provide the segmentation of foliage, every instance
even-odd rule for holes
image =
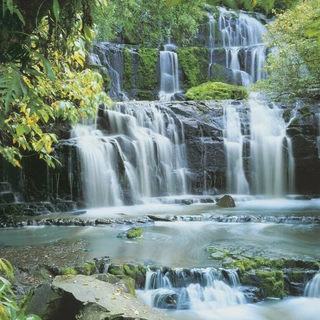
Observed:
[[[184,82],[186,82],[187,87],[196,86],[206,81],[207,77],[206,70],[207,72],[208,64],[207,58],[208,56],[208,51],[206,48],[192,47],[184,48],[177,50],[177,54],[179,59],[179,62],[185,78]]]
[[[6,43],[1,42],[3,50],[0,55],[1,60],[0,73],[0,154],[13,165],[21,167],[21,157],[28,155],[37,154],[46,161],[48,165],[54,167],[55,159],[52,155],[53,147],[58,138],[49,130],[58,119],[67,120],[73,123],[78,122],[80,118],[94,115],[99,104],[108,102],[107,96],[101,92],[103,83],[100,75],[86,68],[86,58],[88,46],[93,40],[94,36],[91,19],[92,11],[85,9],[85,5],[88,1],[73,0],[75,6],[71,8],[58,0],[43,2],[43,6],[39,7],[37,15],[30,11],[39,0],[34,0],[28,8],[24,2],[2,0],[0,27],[4,27],[3,33]],[[104,0],[96,0],[95,5],[104,6]]]
[[[101,15],[98,24],[98,40],[113,40],[118,37],[123,42],[129,44],[138,44],[147,47],[155,47],[162,43],[166,43],[170,39],[178,45],[188,45],[194,37],[203,18],[202,7],[206,0],[186,0],[174,6],[168,7],[165,0],[152,1],[144,0],[139,1],[129,0],[125,1],[121,0],[110,0],[108,3],[108,9],[103,16]],[[105,21],[108,21],[107,26]]]
[[[14,294],[12,290],[10,281],[6,278],[12,278],[13,278],[13,268],[11,264],[5,259],[0,259],[0,273],[4,274],[6,277],[0,276],[0,318],[4,320],[8,319],[9,320],[42,320],[38,316],[34,315],[25,315],[23,310],[20,309],[16,303]]]
[[[213,6],[222,6],[234,9],[238,9],[254,11],[259,11],[269,13],[272,8],[279,9],[286,9],[292,6],[297,0],[239,0],[207,0],[206,3]],[[166,6],[171,7],[180,4],[184,2],[184,0],[166,0]]]
[[[157,85],[157,78],[155,77],[157,64],[158,60],[158,51],[154,49],[145,48],[141,48],[140,50],[139,48],[139,56],[138,79],[138,87],[144,90],[153,90]]]
[[[191,88],[187,91],[186,96],[186,100],[215,100],[236,99],[247,99],[248,96],[246,88],[239,86],[231,85],[223,83],[217,82],[208,82],[195,87]]]
[[[268,58],[266,69],[269,74],[268,79],[257,84],[256,87],[265,91],[277,99],[281,98],[308,97],[320,97],[320,48],[317,37],[317,33],[310,33],[310,28],[319,23],[320,11],[320,0],[305,0],[300,2],[297,6],[283,13],[278,14],[276,20],[269,27],[268,46],[274,48]]]

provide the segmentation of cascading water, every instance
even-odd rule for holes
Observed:
[[[207,76],[209,80],[211,76],[211,68],[213,64],[214,60],[214,55],[215,37],[215,33],[216,21],[213,15],[209,14],[208,13],[209,27],[209,37],[208,41],[209,57],[208,76]]]
[[[238,14],[233,11],[229,11],[224,8],[219,8],[218,28],[222,39],[221,43],[217,38],[217,49],[221,44],[225,50],[226,56],[226,67],[232,70],[233,76],[233,82],[241,84],[244,86],[248,86],[256,81],[266,77],[266,73],[262,70],[265,64],[266,56],[266,50],[262,39],[262,35],[267,33],[267,29],[257,20],[243,13]],[[212,38],[211,32],[215,31],[210,25],[210,37]]]
[[[219,308],[234,306],[246,303],[246,299],[243,293],[237,290],[240,283],[236,272],[231,270],[219,270],[210,268],[204,269],[192,269],[188,270],[182,269],[167,269],[165,270],[159,269],[155,271],[147,271],[145,290],[139,292],[139,298],[144,302],[157,308],[181,310],[191,310],[195,311],[212,310]]]
[[[253,194],[262,194],[268,196],[276,196],[280,197],[288,193],[293,193],[295,181],[294,176],[294,159],[292,153],[292,148],[291,139],[286,136],[286,124],[283,118],[283,110],[276,107],[276,104],[271,108],[261,102],[250,98],[249,102],[251,110],[251,140],[250,144],[251,162],[251,181]]]
[[[240,117],[238,112],[236,108],[230,104],[224,108],[225,129],[224,132],[224,143],[226,151],[227,157],[227,192],[238,194],[250,194],[249,187],[247,180],[245,176],[243,162],[243,145],[244,135],[242,134],[241,127]]]
[[[128,100],[127,96],[122,90],[122,80],[124,69],[124,61],[123,52],[119,46],[108,42],[103,42],[96,44],[94,50],[95,52],[91,54],[90,58],[92,64],[100,65],[104,67],[110,78],[110,83],[111,87],[108,94],[111,98],[119,100]]]
[[[318,272],[307,284],[304,291],[304,296],[315,298],[320,298],[320,272]]]
[[[178,62],[178,58],[177,54],[173,51],[171,51],[177,48],[171,44],[164,45],[164,51],[160,51],[160,88],[159,97],[160,101],[169,101],[173,99],[175,94],[179,92],[179,83]]]
[[[97,129],[96,125],[77,125],[73,130],[73,138],[77,140],[77,144],[81,159],[85,202],[91,207],[96,206],[106,206],[121,205],[125,203],[139,203],[145,198],[163,195],[186,194],[187,192],[186,157],[182,123],[175,118],[170,110],[153,104],[117,103],[114,110],[99,111],[103,118],[98,121],[102,125]]]

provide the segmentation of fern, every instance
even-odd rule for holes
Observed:
[[[1,96],[0,105],[2,110],[4,109],[5,113],[10,112],[10,105],[16,101],[16,100],[21,98],[28,91],[27,86],[21,75],[20,71],[16,68],[12,66],[8,66],[0,69],[0,98]]]

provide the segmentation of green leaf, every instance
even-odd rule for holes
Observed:
[[[179,4],[182,3],[183,0],[166,0],[166,5],[167,7],[171,7]]]
[[[6,3],[7,7],[11,14],[12,14],[14,10],[13,1],[14,0],[7,0]]]
[[[53,0],[53,12],[56,22],[57,23],[58,23],[60,15],[60,8],[58,0]]]
[[[21,21],[23,25],[25,25],[25,21],[20,11],[21,10],[19,10],[16,8],[14,8],[13,11],[18,17],[20,21]]]
[[[35,54],[42,62],[45,69],[46,74],[50,80],[54,81],[55,79],[55,77],[51,68],[51,64],[50,63],[43,55],[39,53],[35,53]]]
[[[4,74],[0,76],[0,95],[2,99],[0,101],[0,106],[4,101],[4,106],[5,112],[9,112],[11,103],[14,103],[16,99],[19,99],[28,92],[27,87],[24,81],[20,72],[14,68],[9,67],[5,69]]]

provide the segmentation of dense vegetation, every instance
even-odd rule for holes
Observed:
[[[281,97],[309,96],[314,97],[319,96],[319,40],[320,26],[319,0],[294,1],[260,0],[251,1],[243,0],[232,1],[226,0],[159,0],[155,1],[139,0],[73,0],[69,1],[55,0],[2,0],[0,13],[0,154],[13,165],[21,167],[24,157],[39,156],[45,160],[49,166],[55,166],[55,159],[52,155],[57,138],[53,132],[57,122],[66,121],[74,123],[83,117],[93,117],[99,104],[103,103],[107,104],[111,102],[103,92],[103,80],[101,75],[89,68],[88,57],[94,38],[106,40],[122,39],[126,43],[140,45],[140,54],[147,53],[146,48],[153,48],[173,39],[182,47],[191,45],[203,18],[203,5],[224,5],[240,9],[251,9],[269,13],[273,7],[280,11],[275,21],[270,27],[269,46],[277,49],[277,54],[270,55],[267,68],[270,75],[267,81],[260,84],[260,88]],[[187,86],[198,85],[201,74],[186,73]],[[193,57],[186,55],[182,49],[180,53],[181,63],[190,64]],[[150,65],[154,66],[153,60],[144,59],[146,69]]]
[[[102,76],[88,69],[86,64],[87,50],[94,37],[92,16],[97,8],[104,10],[106,6],[105,2],[101,0],[92,1],[82,0],[75,0],[65,3],[54,1],[12,1],[3,0],[0,9],[0,28],[1,32],[0,41],[1,50],[0,55],[1,64],[0,73],[0,126],[1,130],[0,141],[0,154],[15,166],[21,166],[21,159],[25,156],[32,156],[37,154],[46,161],[49,166],[55,165],[52,155],[53,145],[58,140],[53,133],[55,122],[66,120],[74,123],[84,116],[92,117],[100,103],[108,103],[108,98],[102,91]]]
[[[303,97],[316,98],[320,96],[320,44],[318,39],[320,30],[320,0],[306,0],[301,2],[291,9],[279,14],[273,24],[269,24],[269,34],[267,38],[267,45],[274,49],[268,58],[267,69],[269,73],[268,79],[258,84],[258,88],[266,91],[272,96],[276,98],[288,98]]]
[[[186,100],[218,100],[233,99],[237,100],[248,99],[247,89],[241,86],[230,85],[225,83],[215,82],[207,82],[195,87],[190,88],[186,93]]]

